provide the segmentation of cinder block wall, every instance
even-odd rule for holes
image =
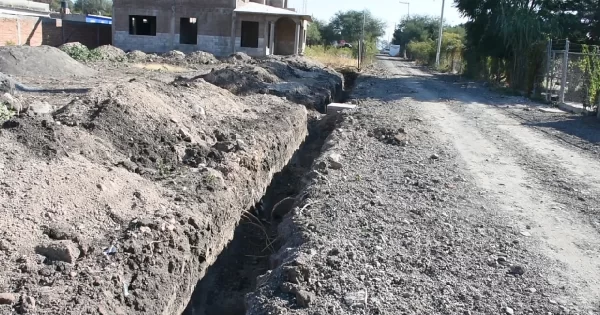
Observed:
[[[171,0],[114,0],[113,29],[114,45],[125,50],[140,50],[148,52],[164,52],[175,49],[187,52],[198,50],[208,51],[216,55],[226,55],[232,52],[231,41],[231,32],[233,11],[237,5],[237,0],[209,0],[201,1],[187,0],[177,1],[175,6]],[[129,15],[156,16],[156,36],[129,35]],[[179,44],[180,18],[196,18],[198,27],[197,45]]]
[[[90,48],[94,48],[102,45],[111,44],[112,40],[111,35],[111,29],[110,25],[95,24],[67,21],[62,21],[62,26],[57,26],[57,22],[55,19],[24,16],[9,16],[7,17],[0,17],[0,47],[9,44],[34,46],[47,45],[56,47],[63,44],[62,31],[64,27],[65,34],[65,42],[80,42]]]

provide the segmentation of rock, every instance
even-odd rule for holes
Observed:
[[[8,109],[10,109],[19,112],[23,111],[26,109],[21,102],[21,101],[15,98],[9,93],[4,93],[0,98],[0,103],[2,103],[6,105]]]
[[[310,292],[302,290],[299,290],[296,294],[296,302],[299,307],[309,307],[309,306],[315,299],[314,294]]]
[[[53,111],[53,107],[49,103],[40,101],[35,101],[29,105],[28,110],[28,114],[33,115],[47,115],[52,113]]]
[[[513,309],[509,307],[505,307],[504,311],[505,311],[506,314],[512,315],[514,314],[514,310]]]
[[[11,293],[0,293],[0,305],[10,305],[15,303],[17,299],[15,295]]]
[[[430,157],[430,159],[434,160],[438,160],[439,158],[439,156],[435,154],[432,154]]]
[[[23,296],[21,302],[21,312],[24,313],[30,313],[34,311],[36,307],[36,302],[34,298],[30,296]]]
[[[367,297],[367,292],[363,290],[354,292],[347,293],[344,297],[344,301],[348,307],[355,307],[359,306],[362,307],[366,307],[367,300],[368,296]]]
[[[192,142],[192,137],[190,132],[184,128],[180,128],[178,131],[178,135],[180,136],[182,140],[188,142]]]
[[[106,191],[106,187],[102,184],[97,184],[97,188],[101,191]]]
[[[192,109],[194,112],[193,116],[203,118],[207,117],[206,116],[205,109],[199,105],[194,105],[193,104]]]
[[[140,232],[144,234],[150,234],[152,233],[151,228],[146,226],[142,226],[141,228],[140,226]]]
[[[555,300],[551,299],[549,299],[549,303],[553,305],[555,305],[559,303]]]
[[[525,273],[525,269],[523,266],[517,265],[512,265],[509,270],[509,274],[516,275],[522,275]]]
[[[342,159],[341,155],[338,153],[331,153],[328,158],[329,163],[329,167],[332,169],[340,170],[343,166],[341,163],[341,159]]]
[[[9,245],[8,241],[4,240],[0,240],[0,250],[3,251],[8,251],[10,248],[10,243]]]
[[[74,242],[65,240],[51,243],[46,245],[40,245],[36,246],[35,251],[39,254],[44,256],[52,261],[63,261],[69,263],[74,263],[78,258],[80,254],[78,247]]]
[[[282,292],[287,293],[292,293],[294,294],[298,292],[299,291],[298,286],[292,283],[288,282],[285,282],[281,284],[280,288]]]
[[[530,293],[535,293],[538,291],[534,288],[529,288],[525,290],[528,291]]]
[[[531,233],[524,231],[522,232],[520,232],[520,234],[526,237],[530,237],[531,235]]]

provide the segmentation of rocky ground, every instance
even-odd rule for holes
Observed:
[[[598,214],[600,179],[597,138],[599,122],[565,113],[545,113],[538,110],[540,106],[520,99],[498,95],[478,85],[451,81],[446,77],[433,75],[409,63],[383,58],[376,67],[360,77],[352,97],[360,106],[358,110],[346,113],[325,144],[306,179],[312,181],[296,199],[297,204],[278,228],[282,246],[272,260],[276,267],[258,279],[256,291],[247,297],[248,314],[598,314],[600,292]]]
[[[0,133],[0,314],[180,314],[186,308],[195,286],[232,238],[237,224],[262,197],[274,175],[286,165],[307,135],[307,121],[321,116],[315,111],[307,112],[307,104],[298,104],[298,91],[289,89],[275,95],[259,89],[249,89],[240,94],[235,86],[224,89],[208,82],[202,77],[228,67],[251,67],[253,71],[261,71],[283,84],[289,82],[304,92],[308,86],[325,86],[311,96],[317,101],[309,107],[316,108],[342,94],[342,76],[323,66],[297,58],[281,58],[258,61],[242,56],[233,63],[204,62],[205,55],[164,55],[159,61],[146,59],[139,61],[105,59],[83,65],[53,47],[0,48],[0,85],[3,89],[2,104],[13,117],[3,122]],[[65,65],[78,65],[73,69],[65,69],[59,78],[49,74]],[[33,65],[39,70],[24,66],[33,58],[42,58]],[[239,75],[246,81],[252,80],[252,71]],[[278,69],[293,73],[294,80],[281,74]],[[106,52],[119,55],[113,48],[102,48]],[[52,58],[42,59],[49,50]]]

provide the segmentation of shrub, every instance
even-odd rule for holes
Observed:
[[[95,61],[101,59],[101,56],[98,50],[89,50],[85,45],[78,43],[68,43],[59,47],[62,51],[66,53],[74,59],[80,61]]]
[[[413,59],[419,63],[424,64],[428,64],[432,63],[435,59],[436,50],[435,41],[430,39],[426,39],[428,40],[418,42],[412,41],[407,45],[407,51],[411,57]]]

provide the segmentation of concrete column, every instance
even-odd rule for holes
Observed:
[[[272,20],[270,27],[270,42],[269,44],[271,56],[275,54],[275,23],[277,22],[273,21]]]
[[[301,29],[300,24],[297,20],[296,23],[295,37],[294,46],[294,55],[298,55],[299,51],[300,35],[300,31]]]
[[[264,40],[263,41],[263,45],[262,49],[263,49],[265,55],[269,55],[270,53],[268,47],[269,49],[269,43],[267,42],[269,31],[269,22],[267,18],[266,17],[262,20],[264,20],[264,29],[263,36]]]
[[[231,52],[233,55],[236,51],[235,43],[236,35],[237,18],[235,12],[232,15],[231,34],[230,44],[231,46]]]

